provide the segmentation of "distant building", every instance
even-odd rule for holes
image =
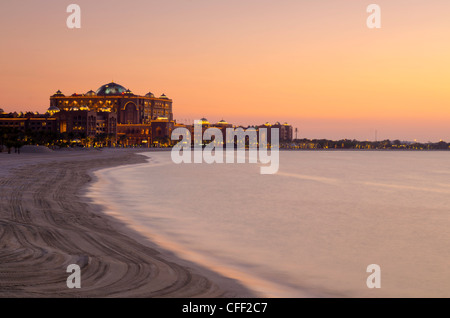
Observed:
[[[52,118],[46,115],[42,115],[31,113],[21,114],[23,113],[12,113],[8,114],[2,113],[0,116],[0,128],[6,128],[15,129],[22,132],[50,132],[54,133],[58,132],[58,123],[56,118]]]
[[[262,136],[267,139],[269,145],[271,141],[271,129],[275,128],[279,130],[279,142],[291,142],[293,139],[293,130],[292,126],[287,123],[281,124],[277,122],[273,125],[268,122],[262,125],[256,126],[235,126],[222,119],[222,120],[212,125],[206,118],[202,118],[198,121],[202,126],[202,136],[206,130],[210,128],[215,128],[219,129],[222,133],[222,139],[224,144],[228,143],[232,143],[236,141],[236,138],[232,139],[227,139],[227,128],[237,129],[241,128],[245,131],[250,128],[254,129],[256,132],[256,136],[257,140],[255,144],[252,144],[252,146],[257,146],[258,144],[260,129],[265,127],[267,130],[266,136]],[[192,144],[194,144],[195,126],[191,125],[175,124],[174,126],[175,128],[182,127],[186,128],[190,131]],[[249,136],[247,133],[246,140],[247,146],[249,146]],[[203,139],[203,143],[207,143],[209,142]]]
[[[267,128],[267,140],[270,141],[271,139],[271,128],[275,128],[279,129],[279,136],[280,142],[291,142],[293,139],[293,130],[292,126],[287,123],[281,124],[279,123],[281,122],[277,122],[273,125],[267,122],[263,125],[261,125],[257,126],[258,129],[263,128]]]

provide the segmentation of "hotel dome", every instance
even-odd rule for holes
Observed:
[[[50,106],[47,111],[48,114],[53,115],[61,110],[57,107],[55,106]]]
[[[208,120],[206,118],[202,118],[197,122],[200,124],[204,125],[208,125],[210,124]]]
[[[120,85],[113,82],[111,82],[100,87],[96,92],[97,95],[104,95],[102,96],[109,95],[121,95],[121,94],[126,92],[127,90],[126,88]]]

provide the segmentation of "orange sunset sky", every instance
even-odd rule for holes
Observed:
[[[0,107],[7,111],[34,111],[45,112],[49,105],[49,96],[59,89],[66,95],[94,90],[112,80],[142,95],[150,91],[158,96],[163,93],[174,100],[174,117],[180,122],[190,122],[203,116],[214,122],[224,119],[237,124],[260,124],[265,122],[286,121],[299,129],[299,138],[314,138],[375,140],[375,129],[379,139],[392,139],[427,141],[450,140],[450,1],[446,0],[309,0],[162,0],[158,1],[142,0],[116,1],[112,0],[23,0],[0,2]],[[366,27],[367,7],[371,2],[381,6],[382,29],[370,29]],[[66,8],[71,2],[81,6],[81,29],[68,29]]]

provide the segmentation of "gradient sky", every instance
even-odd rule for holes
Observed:
[[[295,0],[132,0],[126,1],[104,0],[28,0],[0,1],[0,107],[7,111],[45,111],[49,105],[49,96],[59,89],[65,94],[84,93],[113,80],[140,95],[150,91],[157,95],[164,93],[174,100],[174,116],[180,123],[206,116],[212,123],[224,119],[237,124],[258,124],[266,122],[286,121],[299,129],[299,137],[316,138],[374,140],[377,129],[379,139],[394,139],[427,141],[450,140],[450,0],[311,0],[307,1]],[[72,3],[80,4],[82,12],[82,29],[68,29],[66,7]],[[366,7],[372,3],[380,4],[382,12],[382,29],[368,29]]]

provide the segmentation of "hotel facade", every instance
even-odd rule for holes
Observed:
[[[99,112],[113,112],[117,114],[118,124],[146,124],[158,118],[166,118],[170,121],[173,121],[172,102],[164,93],[159,98],[150,92],[143,96],[137,95],[119,84],[112,82],[102,86],[94,92],[92,90],[84,94],[79,94],[75,93],[69,96],[65,96],[59,89],[55,94],[50,97],[50,107],[55,107],[63,111],[69,111],[83,108]]]
[[[172,106],[173,101],[164,94],[158,97],[150,92],[143,96],[135,94],[130,90],[119,84],[112,82],[101,86],[95,91],[91,90],[84,94],[75,93],[68,96],[64,95],[60,90],[50,97],[50,107],[47,111],[59,120],[59,133],[79,132],[89,136],[104,134],[112,135],[115,140],[120,140],[122,144],[127,145],[158,144],[169,139],[174,126]]]

